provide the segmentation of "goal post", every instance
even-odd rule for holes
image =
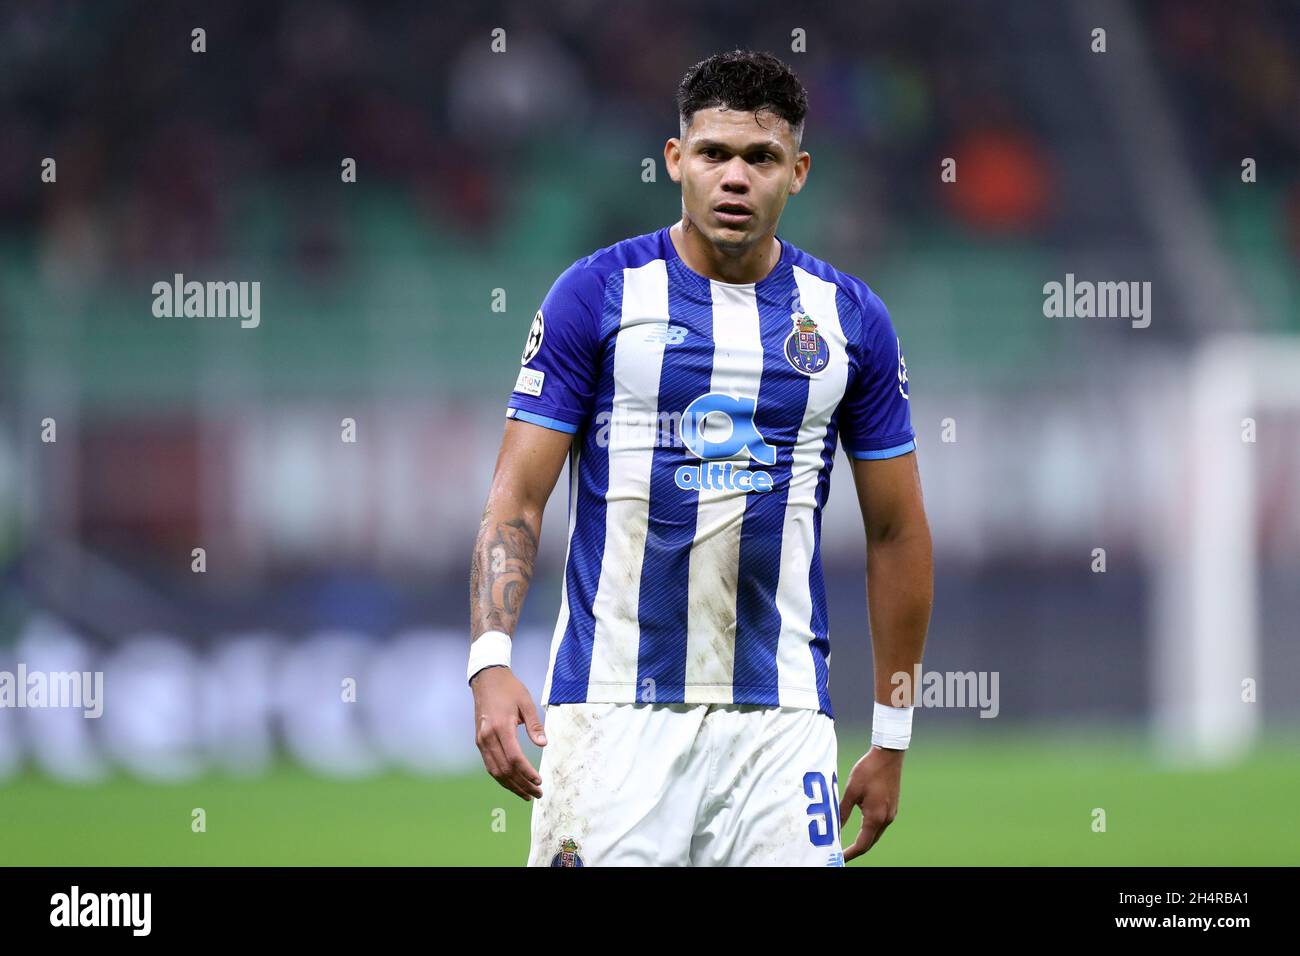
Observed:
[[[1270,436],[1259,432],[1259,414],[1281,409],[1300,413],[1300,336],[1235,334],[1208,339],[1192,353],[1186,369],[1185,412],[1174,443],[1173,487],[1158,501],[1161,513],[1150,557],[1154,568],[1152,674],[1154,730],[1158,752],[1169,763],[1187,766],[1211,766],[1232,762],[1249,752],[1261,725],[1259,696],[1264,689],[1260,652],[1257,479],[1260,447]]]

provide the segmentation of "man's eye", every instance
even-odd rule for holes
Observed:
[[[756,154],[753,158],[757,162],[769,162],[774,159],[773,155],[769,153],[764,152]]]

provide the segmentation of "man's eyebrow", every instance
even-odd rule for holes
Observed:
[[[747,153],[762,149],[773,152],[784,152],[779,142],[772,140],[761,140],[751,142],[742,147],[738,152]],[[730,151],[734,151],[730,144],[721,141],[709,139],[697,139],[692,144],[692,148],[699,150],[712,148]]]

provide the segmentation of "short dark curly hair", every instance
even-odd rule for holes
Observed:
[[[693,116],[698,110],[720,107],[757,113],[766,108],[789,122],[797,145],[801,141],[808,105],[807,92],[789,66],[772,54],[738,49],[716,54],[694,65],[687,71],[678,88],[676,100],[683,135]]]

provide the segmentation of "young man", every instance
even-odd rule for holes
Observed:
[[[864,283],[803,252],[775,234],[786,200],[805,185],[811,158],[800,146],[807,94],[787,66],[771,55],[737,51],[701,61],[686,74],[678,93],[681,135],[665,144],[666,169],[682,189],[682,221],[580,258],[558,278],[532,322],[472,563],[470,680],[475,702],[476,740],[488,771],[503,786],[533,803],[530,865],[840,865],[870,848],[897,812],[902,760],[910,735],[911,699],[891,700],[891,674],[908,674],[921,661],[932,594],[931,546],[918,473],[903,354],[884,304]],[[853,768],[840,799],[828,673],[831,652],[818,540],[838,439],[850,454],[867,535],[868,597],[875,667],[873,748]],[[544,690],[545,730],[528,692],[509,670],[509,642],[533,571],[542,514],[567,455],[570,463],[569,523],[562,603]],[[862,812],[861,834],[845,854],[839,828],[856,805]],[[516,734],[520,723],[543,752],[539,774],[524,756]]]

